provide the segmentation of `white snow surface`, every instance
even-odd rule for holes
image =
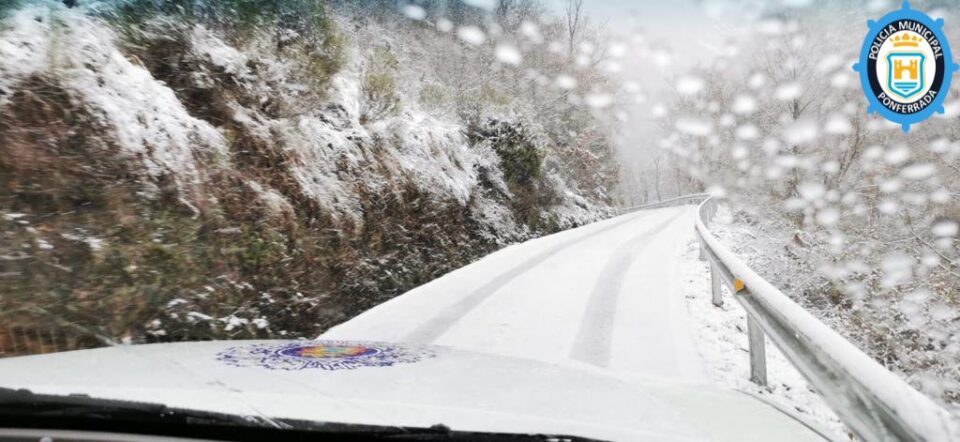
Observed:
[[[11,87],[23,78],[43,69],[48,65],[49,49],[48,35],[51,27],[47,15],[44,10],[31,8],[15,13],[7,22],[10,26],[6,29],[0,27],[0,78],[0,105],[4,105],[9,98]]]
[[[535,359],[557,364],[593,368],[630,380],[720,387],[745,392],[788,412],[837,440],[849,439],[849,432],[829,407],[768,339],[767,348],[769,387],[760,387],[750,382],[745,313],[727,292],[722,309],[710,304],[710,277],[707,264],[698,260],[694,237],[695,209],[690,206],[641,211],[509,247],[370,310],[324,333],[320,338],[407,342],[442,345],[494,354]],[[923,405],[918,393],[893,383],[897,376],[865,365],[861,373],[868,382],[884,380],[905,399]],[[846,344],[825,336],[833,354],[853,364],[876,364],[852,354],[838,355]],[[827,327],[813,319],[798,322],[798,328],[814,335]],[[801,319],[811,316],[781,302],[780,308]],[[746,277],[747,285],[761,293],[765,289],[756,278]],[[907,418],[924,420],[922,411]]]
[[[711,305],[707,265],[697,260],[693,230],[695,207],[687,206],[637,212],[510,247],[402,295],[324,333],[322,339],[388,340],[435,344],[601,370],[627,380],[717,387],[745,392],[786,411],[828,435],[841,440],[847,432],[838,419],[775,348],[768,348],[771,387],[765,389],[750,383],[744,313],[731,298],[722,310]]]
[[[326,332],[321,338],[390,341],[436,344],[496,354],[537,359],[553,363],[594,366],[631,376],[695,384],[707,382],[702,361],[698,356],[680,285],[675,277],[681,251],[692,237],[693,208],[685,207],[635,213],[511,246],[374,308]]]

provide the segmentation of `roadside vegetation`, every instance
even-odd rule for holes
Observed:
[[[0,236],[0,333],[0,343],[21,331],[70,335],[60,350],[113,344],[204,339],[314,337],[329,327],[512,242],[605,217],[616,181],[603,114],[574,106],[563,98],[572,91],[525,77],[522,70],[495,57],[497,42],[469,43],[435,24],[444,17],[457,26],[497,26],[506,31],[528,22],[560,39],[563,26],[533,1],[504,2],[509,7],[490,13],[453,0],[426,11],[427,20],[413,19],[391,5],[361,2],[235,0],[226,2],[129,0],[70,8],[58,3],[1,3],[0,38],[14,44],[0,48]],[[573,59],[536,63],[544,45],[529,43],[530,66],[552,77],[568,71],[598,79],[600,71],[574,66]],[[28,352],[51,351],[41,338],[22,338]],[[570,120],[582,122],[575,137],[565,127]],[[596,162],[578,163],[585,155]]]

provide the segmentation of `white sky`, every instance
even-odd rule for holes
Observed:
[[[650,107],[672,95],[671,88],[676,82],[677,74],[698,64],[709,63],[718,48],[735,31],[724,26],[724,22],[711,17],[704,8],[702,1],[689,0],[656,1],[652,0],[585,0],[584,7],[592,22],[602,24],[606,32],[627,41],[639,31],[653,48],[668,50],[673,56],[673,62],[667,67],[651,69],[651,63],[632,53],[623,60],[625,81],[636,81],[641,84],[648,99],[646,103],[628,108],[631,117],[619,135],[618,145],[623,161],[637,166],[650,161],[650,153],[656,150],[656,123],[650,114]],[[548,6],[559,14],[564,10],[567,0],[544,0]]]
[[[687,0],[657,1],[653,0],[584,0],[584,7],[593,22],[604,24],[607,32],[629,36],[638,31],[642,33],[651,41],[672,49],[677,55],[676,64],[678,68],[687,68],[709,58],[712,52],[711,46],[724,39],[731,31],[721,22],[710,17],[699,0]],[[561,13],[568,0],[546,0],[546,5]]]

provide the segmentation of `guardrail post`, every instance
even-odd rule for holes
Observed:
[[[715,266],[716,265],[710,264],[711,278],[712,304],[720,308],[723,304],[721,286],[721,279],[718,271]]]
[[[751,375],[750,380],[756,384],[762,386],[767,386],[766,358],[765,357],[765,339],[763,331],[755,321],[748,316],[747,321]]]
[[[706,245],[703,239],[698,237],[699,241],[699,260],[704,261],[708,260],[707,259],[706,250]]]

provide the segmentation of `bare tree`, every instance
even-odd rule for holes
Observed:
[[[583,5],[583,0],[568,0],[565,10],[566,26],[569,54],[573,54],[576,44],[580,38],[584,26]]]
[[[535,0],[500,0],[494,13],[495,20],[507,34],[511,34],[515,33],[523,22],[532,22],[537,20],[543,13],[542,5]]]
[[[662,155],[658,150],[651,161],[651,163],[654,167],[654,187],[657,197],[658,201],[662,200],[661,189],[661,167],[663,159]]]

